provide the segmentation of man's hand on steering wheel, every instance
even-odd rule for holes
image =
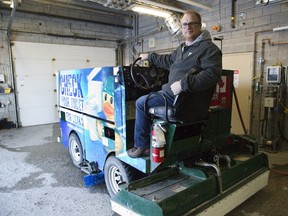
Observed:
[[[138,88],[146,90],[152,89],[158,84],[159,80],[159,75],[158,75],[154,65],[150,65],[149,67],[142,69],[144,68],[138,68],[137,70],[137,62],[141,60],[141,61],[149,59],[148,58],[148,54],[141,54],[133,63],[131,66],[130,71],[131,77],[134,83]]]
[[[149,60],[148,59],[149,54],[147,53],[142,53],[142,55],[141,53],[139,57],[141,58],[141,61]]]

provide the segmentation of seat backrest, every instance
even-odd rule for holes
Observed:
[[[164,106],[152,107],[147,109],[147,101],[150,97],[148,96],[145,103],[145,110],[147,111],[148,109],[148,114],[154,118],[161,119],[170,123],[180,123],[195,122],[207,119],[209,109],[211,101],[214,91],[215,87],[202,91],[192,93],[188,92],[182,92],[178,95],[176,97],[174,101],[173,106],[169,107]],[[165,97],[162,93],[161,95],[165,101]],[[158,92],[154,94],[159,94]]]
[[[210,105],[216,86],[216,85],[212,87],[202,91],[187,92],[182,91],[179,95],[177,95],[175,99],[172,107],[156,107],[149,110],[148,113],[154,117],[162,119],[172,123],[175,122],[184,123],[191,122],[195,122],[207,119]],[[202,68],[192,68],[187,74],[188,78],[197,74],[201,72]],[[165,101],[165,97],[163,94],[162,96]],[[149,96],[145,99],[148,100]],[[145,105],[146,108],[147,101]]]
[[[188,92],[182,92],[178,95],[177,99],[174,103],[175,113],[175,118],[183,122],[192,122],[202,120],[207,118],[211,101],[214,93],[215,87],[213,87],[203,91],[195,92],[192,93]]]

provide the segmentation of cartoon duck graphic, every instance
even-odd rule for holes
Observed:
[[[114,77],[112,76],[108,76],[104,84],[103,91],[102,97],[103,95],[103,111],[105,115],[107,120],[115,122],[114,121],[115,116],[114,109]],[[114,141],[111,139],[107,139],[104,145],[106,146],[107,151],[111,151],[115,148],[116,153],[121,151],[123,147],[122,139],[121,138],[117,130],[117,128],[115,128],[115,125],[109,123],[105,123],[108,128],[113,128],[114,134]],[[113,133],[109,130],[107,130],[107,135],[111,137],[111,133]]]
[[[104,85],[103,92],[103,111],[107,119],[107,120],[114,121],[114,78],[113,76],[109,76],[106,80]]]

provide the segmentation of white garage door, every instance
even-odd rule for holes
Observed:
[[[54,74],[57,70],[87,68],[105,66],[115,66],[116,62],[116,54],[115,49],[107,48],[88,47],[78,46],[59,45],[25,42],[13,42],[12,51],[15,74],[15,81],[18,104],[20,126],[30,126],[58,122],[59,118],[57,113],[56,100],[56,82]]]

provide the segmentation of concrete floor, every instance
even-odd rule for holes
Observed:
[[[59,134],[59,128],[58,124],[45,125],[6,130],[0,130],[0,204],[1,208],[0,213],[1,216],[26,216],[44,216],[48,215],[75,216],[79,215],[84,216],[106,216],[117,215],[111,210],[109,196],[104,183],[91,188],[84,187],[82,178],[85,174],[73,165],[67,150],[64,146],[56,142],[56,139]],[[227,215],[228,216],[282,216],[287,215],[288,191],[288,175],[282,175],[271,171],[269,179],[269,185],[250,198]],[[275,169],[288,172],[288,152],[280,152],[276,154],[268,154],[271,167]]]

